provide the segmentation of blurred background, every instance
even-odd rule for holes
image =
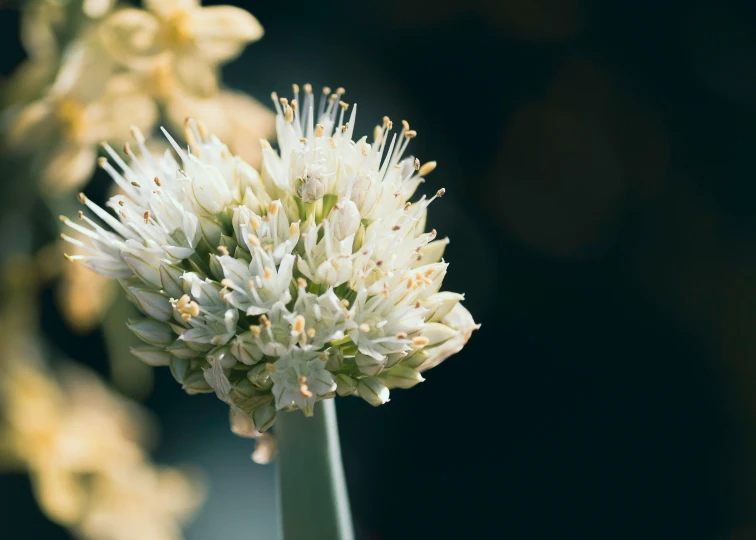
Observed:
[[[462,352],[427,374],[427,382],[409,391],[393,391],[390,403],[376,409],[352,397],[337,400],[343,456],[358,539],[369,540],[461,537],[523,539],[665,538],[747,540],[756,538],[756,48],[756,4],[744,0],[683,2],[546,0],[387,0],[380,2],[230,2],[255,14],[267,33],[222,71],[225,84],[268,104],[271,90],[287,95],[292,82],[346,87],[345,101],[360,103],[356,132],[367,135],[383,115],[408,119],[419,134],[410,151],[423,161],[435,159],[440,165],[420,189],[427,194],[445,186],[447,195],[432,206],[428,224],[449,238],[447,289],[466,292],[466,306],[482,326]],[[161,464],[189,463],[205,471],[209,498],[186,532],[186,539],[275,539],[274,466],[250,462],[253,442],[235,437],[228,429],[227,406],[212,396],[186,396],[164,367],[151,371],[130,355],[114,362],[106,347],[107,325],[79,328],[67,321],[55,296],[62,276],[52,277],[26,301],[39,306],[40,326],[53,351],[87,365],[153,412],[161,431],[152,456]],[[0,537],[12,540],[69,538],[39,510],[27,475],[0,475]],[[31,238],[21,238],[41,211],[33,203],[1,218],[4,259],[24,243],[40,248],[58,233],[46,224]],[[1,73],[9,75],[26,56],[19,40],[18,2],[0,10]],[[104,194],[109,183],[97,174],[86,193]]]

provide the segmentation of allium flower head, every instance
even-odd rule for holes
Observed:
[[[317,400],[355,393],[375,406],[387,402],[391,388],[409,388],[423,380],[421,373],[460,349],[477,326],[460,302],[464,296],[440,290],[448,266],[441,259],[447,240],[424,230],[428,206],[445,191],[410,202],[417,187],[435,166],[404,155],[415,133],[405,121],[397,134],[388,118],[375,128],[372,142],[365,137],[354,140],[356,109],[341,101],[343,89],[326,89],[317,107],[311,87],[305,84],[302,100],[295,84],[292,100],[274,96],[279,152],[262,140],[263,163],[260,175],[199,123],[188,121],[185,135],[189,145],[183,149],[166,133],[175,152],[154,160],[138,130],[134,131],[139,153],[127,146],[125,160],[106,145],[112,162],[102,157],[100,163],[124,193],[110,199],[105,210],[81,194],[88,211],[79,213],[80,223],[61,218],[88,241],[65,237],[79,248],[73,259],[104,275],[116,278],[146,317],[128,325],[147,344],[132,351],[148,364],[169,365],[174,376],[189,393],[213,392],[230,406],[234,416],[251,418],[255,429],[262,432],[274,422],[277,412],[300,409],[309,416]]]

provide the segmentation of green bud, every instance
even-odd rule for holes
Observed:
[[[270,402],[259,407],[254,410],[252,416],[255,428],[259,431],[263,432],[270,428],[274,423],[276,419],[276,409]]]
[[[173,357],[184,359],[190,359],[195,358],[199,356],[198,352],[187,347],[185,342],[181,340],[176,340],[174,343],[166,347],[166,351],[170,353]]]
[[[160,280],[162,289],[173,298],[177,299],[181,297],[183,293],[180,276],[184,274],[184,270],[173,265],[163,262],[160,267]]]
[[[382,382],[389,388],[397,388],[408,389],[425,380],[417,370],[404,365],[399,365],[383,372],[379,377]]]
[[[357,389],[357,393],[366,401],[373,406],[378,406],[384,404],[389,401],[389,390],[377,377],[367,377],[363,379],[360,379]]]
[[[342,349],[339,347],[333,347],[326,351],[328,357],[326,363],[326,369],[332,372],[336,372],[343,368],[344,360],[344,355]]]
[[[207,381],[202,371],[193,371],[186,376],[183,382],[183,389],[189,394],[209,393],[213,391],[213,389]]]
[[[426,351],[421,349],[414,352],[409,355],[403,360],[401,361],[401,365],[416,369],[422,365],[430,358],[430,354]]]
[[[247,365],[254,365],[262,359],[263,355],[261,351],[254,341],[254,338],[251,332],[245,332],[232,340],[230,346],[232,354],[241,362]]]
[[[381,372],[385,365],[385,360],[378,360],[370,356],[358,352],[355,356],[355,363],[360,371],[365,375],[374,376]]]
[[[128,267],[147,285],[158,289],[162,287],[159,268],[158,266],[153,266],[154,263],[133,253],[123,254],[122,258]]]
[[[132,354],[147,364],[153,366],[168,366],[172,356],[163,348],[144,346],[143,346],[129,348]]]
[[[171,344],[175,340],[175,335],[169,325],[149,318],[145,318],[132,323],[127,323],[128,328],[140,339],[148,344],[160,347],[165,347]]]
[[[259,363],[247,372],[247,377],[250,382],[260,389],[267,389],[271,388],[273,384],[270,378],[270,374],[265,363]]]
[[[171,372],[174,377],[179,383],[183,384],[189,373],[191,364],[189,360],[185,358],[180,358],[174,357],[170,359],[169,365]]]
[[[358,381],[355,379],[344,374],[339,374],[334,377],[334,380],[337,386],[336,391],[340,396],[347,396],[353,394],[356,390],[358,386]]]
[[[136,287],[130,287],[128,293],[142,312],[148,316],[160,321],[166,322],[170,320],[172,316],[173,309],[167,298],[160,293],[156,291],[148,289]]]

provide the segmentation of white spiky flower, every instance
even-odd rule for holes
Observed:
[[[230,406],[235,418],[249,417],[259,432],[273,424],[277,412],[299,409],[310,415],[317,400],[355,393],[373,405],[387,402],[390,388],[408,388],[423,380],[421,373],[460,349],[478,326],[460,303],[463,295],[439,291],[448,266],[441,259],[447,240],[424,231],[427,207],[445,191],[409,202],[417,187],[436,165],[405,156],[408,142],[417,135],[405,121],[399,134],[392,134],[392,122],[385,117],[369,142],[366,136],[353,141],[356,111],[341,100],[344,91],[325,88],[317,110],[310,85],[305,85],[302,102],[296,84],[292,101],[272,95],[277,109],[278,152],[262,140],[263,165],[260,174],[192,120],[185,131],[188,147],[183,149],[166,133],[175,153],[154,159],[139,132],[134,130],[139,156],[127,145],[124,160],[106,144],[112,163],[103,157],[99,161],[124,193],[110,199],[105,210],[81,194],[80,198],[95,218],[79,213],[82,224],[62,218],[78,235],[64,238],[78,247],[75,259],[101,274],[116,278],[146,317],[129,325],[146,344],[132,352],[152,365],[169,365],[174,376],[189,393],[213,392]]]

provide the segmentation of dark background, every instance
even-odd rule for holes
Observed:
[[[452,263],[445,288],[467,292],[466,306],[483,326],[462,352],[427,374],[427,382],[409,391],[395,391],[389,404],[376,409],[352,397],[338,401],[344,460],[358,539],[371,540],[435,538],[578,539],[756,539],[756,152],[756,5],[751,1],[646,1],[510,0],[338,2],[231,2],[251,11],[265,27],[267,35],[224,71],[226,83],[264,100],[272,89],[284,95],[292,82],[346,87],[346,102],[360,102],[357,131],[367,135],[383,115],[408,119],[420,135],[410,150],[422,160],[436,159],[440,165],[420,190],[429,194],[444,186],[448,195],[432,205],[428,224],[452,240],[445,257]],[[162,461],[189,460],[207,469],[213,491],[189,538],[273,538],[273,467],[249,463],[250,443],[227,432],[226,406],[210,396],[186,397],[163,368],[147,405],[158,414],[163,434],[155,456]],[[65,538],[38,510],[24,476],[4,476],[0,482],[0,538]],[[67,331],[46,292],[42,324],[60,351],[108,373],[101,334],[77,336]],[[15,11],[1,11],[0,62],[5,74],[22,58]]]

